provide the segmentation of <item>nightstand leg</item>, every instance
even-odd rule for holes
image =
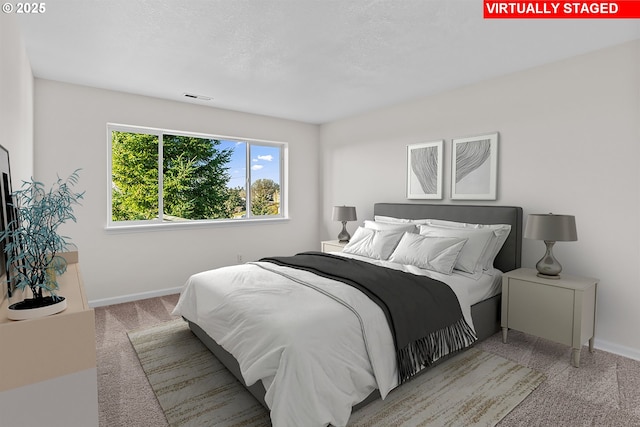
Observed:
[[[579,367],[580,359],[580,349],[577,349],[573,348],[572,351],[572,365],[575,367]]]
[[[502,330],[502,339],[503,343],[507,344],[507,337],[508,329],[507,327],[503,327]]]
[[[594,353],[594,337],[592,337],[589,341],[589,351],[590,353]]]

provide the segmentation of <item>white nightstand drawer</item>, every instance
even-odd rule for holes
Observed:
[[[572,345],[573,323],[573,310],[574,290],[559,288],[512,278],[509,282],[509,304],[508,311],[509,327],[523,332],[542,337],[567,345]]]

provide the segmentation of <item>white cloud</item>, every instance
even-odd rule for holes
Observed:
[[[264,155],[262,156],[258,156],[258,160],[260,160],[269,161],[269,162],[273,160],[273,156],[271,155]]]
[[[250,168],[253,170],[259,170],[263,168],[265,166],[261,165],[254,165]]]

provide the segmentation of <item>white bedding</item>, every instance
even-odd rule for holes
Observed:
[[[500,293],[502,286],[502,273],[500,270],[493,268],[478,275],[471,275],[454,270],[454,274],[447,275],[430,270],[421,269],[410,265],[400,265],[388,261],[376,260],[356,255],[337,252],[332,252],[330,254],[348,257],[365,261],[391,268],[398,269],[420,275],[424,275],[446,283],[450,286],[453,286],[459,299],[463,296],[465,289],[468,300],[470,306]],[[471,327],[472,326],[470,313],[468,319],[465,313],[465,318]]]
[[[195,323],[238,360],[245,382],[250,385],[261,379],[267,392],[264,400],[270,408],[273,426],[345,426],[353,407],[378,387],[383,398],[398,384],[393,339],[382,310],[362,293],[350,286],[303,271],[279,266],[271,263],[249,263],[195,274],[187,281],[174,312]],[[473,328],[470,310],[469,286],[478,286],[478,281],[457,275],[448,276],[386,261],[375,261],[374,263],[435,278],[447,282],[457,295],[467,323]],[[371,260],[351,255],[357,259]]]
[[[499,269],[494,269],[484,272],[480,278],[475,283],[470,283],[466,286],[468,291],[470,303],[472,305],[484,300],[492,297],[502,292],[502,273]]]

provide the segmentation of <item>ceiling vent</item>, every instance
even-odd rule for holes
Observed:
[[[196,99],[204,101],[208,101],[212,100],[212,98],[207,96],[199,95],[188,93],[184,93],[183,96],[190,99]]]

